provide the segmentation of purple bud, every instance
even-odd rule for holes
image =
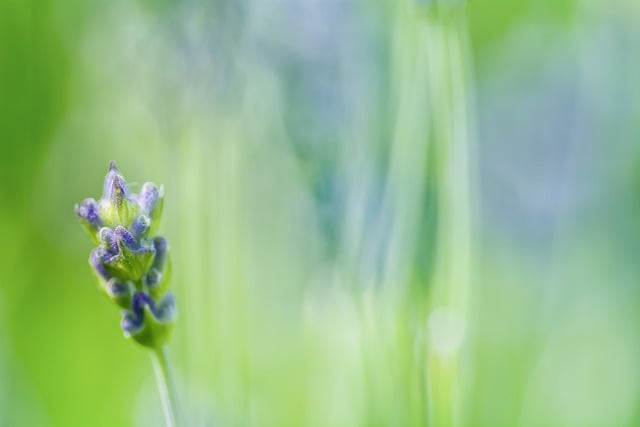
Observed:
[[[136,240],[136,239],[127,229],[122,226],[117,226],[115,230],[115,235],[118,241],[118,242],[122,243],[125,247],[133,252],[140,250],[140,244]]]
[[[101,238],[104,238],[110,241],[106,246],[101,246],[95,249],[97,250],[103,265],[113,265],[122,258],[121,252],[119,247],[114,239],[109,240],[106,236],[110,233],[104,231],[106,228],[101,229]],[[106,229],[112,232],[113,234],[113,231],[109,229]]]
[[[144,215],[140,215],[131,225],[131,230],[134,236],[137,237],[143,236],[150,228],[150,220],[148,216]]]
[[[116,234],[112,229],[107,227],[102,227],[99,232],[99,237],[100,241],[106,245],[106,249],[113,254],[118,254],[120,251],[116,239]]]
[[[129,292],[129,289],[126,283],[121,282],[114,278],[113,278],[106,284],[106,289],[109,295],[113,297],[120,297],[127,296]]]
[[[118,206],[122,205],[122,203],[130,197],[130,193],[124,177],[119,172],[116,166],[115,162],[110,162],[110,169],[105,179],[103,194],[103,198]]]
[[[101,227],[103,223],[100,213],[99,207],[97,202],[92,198],[88,198],[83,201],[79,206],[77,204],[75,207],[76,215],[91,228],[97,231]]]
[[[156,319],[161,322],[166,323],[174,321],[177,313],[175,299],[174,294],[170,292],[159,302],[153,311],[153,314]]]
[[[133,313],[140,317],[144,316],[144,310],[146,306],[149,306],[151,312],[156,319],[162,322],[170,321],[175,313],[175,298],[173,293],[169,293],[157,304],[151,296],[143,292],[138,292],[134,295],[132,305]]]
[[[121,327],[125,334],[125,336],[129,337],[135,334],[142,329],[144,318],[143,316],[137,316],[136,314],[126,311],[123,316]]]
[[[125,252],[125,257],[127,251],[136,255],[142,255],[155,254],[155,249],[153,245],[145,239],[138,240],[125,228],[119,225],[115,230],[116,239],[120,248]],[[146,265],[145,271],[150,266]],[[142,274],[144,274],[143,270]]]
[[[157,188],[153,183],[148,182],[143,184],[142,188],[138,196],[138,202],[143,212],[148,213],[146,214],[151,215],[157,206],[162,196],[162,191]]]
[[[114,242],[115,238],[115,234],[113,230],[108,227],[104,227],[100,229],[99,233],[99,237],[102,242],[108,245],[110,245],[113,240]]]
[[[91,252],[90,259],[90,263],[93,268],[99,276],[103,279],[107,281],[111,279],[111,275],[110,275],[105,267],[104,262],[105,249],[101,247],[98,247]]]
[[[153,243],[156,253],[154,261],[153,266],[159,270],[163,270],[165,265],[168,253],[169,247],[168,241],[165,237],[159,236],[153,239]]]
[[[163,276],[162,273],[155,268],[151,268],[149,272],[147,273],[145,277],[145,281],[146,285],[150,288],[153,288],[159,285],[161,281]]]
[[[142,317],[144,314],[144,307],[149,306],[152,312],[155,310],[155,306],[154,301],[149,295],[143,292],[137,292],[134,296],[132,306],[133,311],[137,316]]]
[[[156,304],[152,297],[143,292],[138,292],[133,296],[132,307],[132,311],[125,311],[121,325],[126,337],[131,337],[143,331],[145,327],[146,315],[145,307],[149,307],[149,311],[153,319],[158,323],[169,325],[175,320],[176,314],[175,298],[171,292],[164,298]],[[168,330],[165,329],[161,336],[156,336],[154,331],[152,336],[140,337],[137,341],[144,345],[152,347],[158,345],[158,339],[162,342],[168,338]]]

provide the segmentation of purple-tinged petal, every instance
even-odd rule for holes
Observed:
[[[158,236],[152,240],[155,250],[155,256],[153,262],[149,271],[145,277],[145,282],[152,296],[155,298],[165,295],[170,286],[171,276],[171,271],[169,259],[169,247],[167,239],[161,236]]]
[[[156,319],[160,322],[164,323],[168,323],[174,321],[176,317],[177,312],[174,294],[170,292],[154,307],[153,314]]]
[[[80,205],[76,205],[75,210],[77,217],[82,221],[89,227],[93,230],[96,231],[104,224],[100,215],[100,210],[98,204],[95,199],[91,198],[87,198]]]
[[[158,286],[162,280],[163,276],[161,272],[155,268],[151,268],[149,272],[147,273],[145,277],[145,281],[146,285],[150,288],[153,288]]]
[[[119,225],[123,225],[128,227],[135,218],[138,208],[134,197],[130,192],[125,179],[120,173],[114,163],[112,162],[110,169],[106,176],[103,193],[103,197],[99,204],[102,217],[105,224],[111,227]]]
[[[129,252],[134,255],[155,254],[155,248],[147,239],[138,240],[125,228],[119,225],[115,230],[116,239],[121,249],[125,252]]]
[[[144,316],[144,308],[148,305],[153,312],[155,310],[155,306],[154,301],[149,295],[143,292],[138,292],[133,296],[132,308],[134,313],[138,316]]]
[[[137,292],[133,298],[131,311],[125,311],[121,325],[126,337],[132,337],[140,344],[148,347],[157,348],[165,344],[170,337],[174,322],[176,317],[176,309],[175,300],[172,293],[167,294],[165,298],[156,303],[152,297],[143,292]]]
[[[131,290],[129,284],[125,281],[120,280],[119,278],[113,277],[104,285],[104,290],[108,298],[117,305],[122,308],[127,310],[131,308],[131,303],[132,295]]]
[[[99,240],[106,245],[104,246],[110,254],[113,255],[119,254],[120,250],[117,244],[116,234],[113,229],[106,227],[102,227],[99,232]]]
[[[144,321],[144,316],[139,316],[129,311],[125,311],[122,318],[121,327],[124,332],[126,337],[130,337],[136,334],[142,329]]]
[[[142,210],[142,211],[151,216],[157,206],[162,196],[162,191],[157,188],[153,183],[148,182],[143,184],[142,188],[138,196],[138,203]]]
[[[114,232],[111,228],[107,227],[104,227],[100,229],[99,233],[99,237],[102,242],[108,245],[110,245],[112,241],[115,241],[115,236]]]
[[[113,204],[118,205],[122,204],[124,200],[128,198],[130,194],[125,178],[121,175],[114,161],[111,161],[109,171],[105,179],[103,194],[103,198],[112,202]]]
[[[122,226],[118,226],[115,230],[115,234],[117,241],[124,245],[128,249],[133,252],[137,252],[142,248],[136,239],[126,228]]]
[[[169,247],[168,241],[165,237],[159,236],[153,239],[153,245],[155,249],[156,253],[153,265],[155,268],[161,271],[163,270],[167,259]]]
[[[133,298],[132,306],[133,312],[137,317],[144,317],[144,309],[148,306],[153,316],[157,321],[165,323],[173,320],[175,313],[175,298],[172,292],[168,294],[157,304],[151,296],[143,292],[137,292]]]
[[[107,293],[112,297],[126,297],[129,293],[129,288],[125,282],[117,281],[119,280],[115,278],[113,278],[107,283],[106,287]]]
[[[148,216],[144,215],[140,215],[131,225],[131,231],[135,237],[141,237],[149,230],[151,221]]]
[[[91,252],[90,259],[90,263],[94,270],[100,277],[106,281],[110,280],[112,276],[107,270],[104,263],[105,255],[105,251],[103,247],[98,247]]]

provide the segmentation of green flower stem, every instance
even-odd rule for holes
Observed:
[[[162,405],[164,411],[167,427],[177,427],[177,398],[175,385],[173,377],[169,355],[166,345],[152,350],[152,358]]]

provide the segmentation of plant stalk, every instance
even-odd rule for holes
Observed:
[[[152,359],[158,387],[167,427],[177,427],[177,398],[175,385],[169,355],[165,345],[152,351]]]

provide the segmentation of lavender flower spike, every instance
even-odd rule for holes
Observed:
[[[153,235],[160,221],[164,189],[151,183],[144,184],[139,195],[131,193],[124,177],[112,161],[104,183],[103,196],[99,201],[89,198],[75,206],[76,215],[98,246],[91,252],[90,263],[99,280],[100,287],[108,298],[123,310],[122,328],[125,336],[134,340],[144,346],[158,350],[168,341],[175,321],[175,301],[170,285],[168,242],[164,237]]]

